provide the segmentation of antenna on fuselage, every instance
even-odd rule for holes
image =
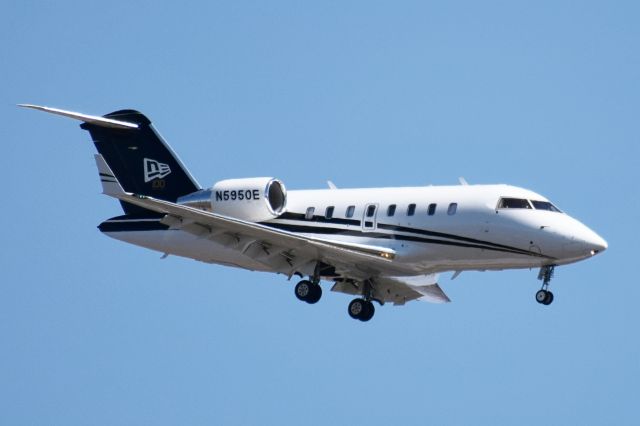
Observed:
[[[460,177],[458,178],[460,185],[466,186],[469,185],[465,178],[464,177]]]

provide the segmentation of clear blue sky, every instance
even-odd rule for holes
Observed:
[[[639,289],[637,269],[640,83],[640,10],[637,2],[494,1],[482,2],[181,2],[4,1],[0,5],[0,135],[4,152],[0,159],[3,188],[0,305],[0,425],[417,424],[522,424],[638,424],[640,394]],[[552,284],[556,301],[547,308],[534,303],[537,271],[469,272],[452,281],[445,274],[440,283],[454,302],[444,306],[421,303],[380,308],[369,324],[352,321],[345,312],[350,297],[329,292],[313,307],[295,300],[292,283],[279,276],[237,270],[169,257],[106,238],[95,228],[102,220],[120,214],[118,204],[100,194],[89,135],[70,120],[16,108],[23,101],[97,114],[133,107],[147,114],[204,186],[229,177],[277,176],[291,189],[324,187],[328,178],[341,187],[456,183],[460,175],[472,183],[509,183],[537,190],[608,239],[609,251],[589,261],[559,268]]]

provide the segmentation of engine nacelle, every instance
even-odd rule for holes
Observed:
[[[277,217],[285,211],[286,205],[286,188],[280,180],[268,177],[260,178],[229,179],[220,181],[214,184],[212,188],[200,191],[181,197],[176,201],[180,204],[213,212],[219,214],[253,222],[259,222]]]

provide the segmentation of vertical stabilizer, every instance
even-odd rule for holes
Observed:
[[[152,126],[150,120],[139,112],[132,110],[122,110],[105,115],[104,119],[136,124],[137,128],[120,128],[108,127],[90,122],[85,122],[80,126],[89,132],[98,151],[110,168],[120,184],[125,191],[142,195],[148,195],[160,199],[174,202],[181,196],[197,191],[200,187],[178,157]],[[134,213],[141,208],[123,203],[123,208],[126,213]]]
[[[119,189],[141,195],[147,195],[159,199],[174,202],[180,197],[202,189],[178,157],[152,126],[150,120],[140,112],[133,110],[121,110],[102,116],[95,116],[49,107],[27,104],[20,104],[19,106],[83,121],[80,127],[89,132],[100,155],[96,160],[101,173],[108,171],[109,177],[102,181],[104,191],[117,189],[109,184],[118,183]],[[147,212],[143,208],[122,202],[122,206],[126,214]]]

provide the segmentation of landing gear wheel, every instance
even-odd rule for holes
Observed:
[[[375,310],[373,303],[370,301],[366,301],[365,304],[366,309],[362,312],[360,317],[360,321],[366,322],[368,321],[374,316]]]
[[[548,290],[550,282],[554,274],[555,265],[547,265],[541,267],[537,278],[543,282],[542,287],[536,294],[536,301],[541,304],[549,305],[554,301],[554,296],[552,292]]]
[[[301,280],[295,287],[294,291],[297,298],[302,301],[307,301],[307,299],[312,292],[312,288],[313,284],[307,280]]]
[[[305,280],[301,280],[295,287],[294,291],[296,296],[299,300],[304,301],[310,304],[314,304],[318,302],[322,295],[322,290],[320,285],[312,283],[311,281]]]
[[[365,309],[365,303],[366,303],[364,299],[357,298],[357,299],[352,300],[348,306],[348,312],[352,319],[360,319],[360,316]]]
[[[314,304],[318,302],[320,299],[322,295],[322,289],[320,285],[318,284],[312,284],[311,291],[311,292],[308,297],[307,296],[306,302],[310,304]]]
[[[548,305],[549,305],[553,302],[554,298],[554,296],[552,292],[547,290],[541,289],[536,294],[536,301],[541,304]]]
[[[540,289],[542,290],[537,291],[535,297],[537,302],[541,304],[543,304],[547,298],[547,292],[548,291]]]
[[[364,322],[368,321],[374,316],[375,310],[373,304],[369,301],[359,298],[358,298],[351,301],[348,307],[348,312],[351,318],[360,320]]]

